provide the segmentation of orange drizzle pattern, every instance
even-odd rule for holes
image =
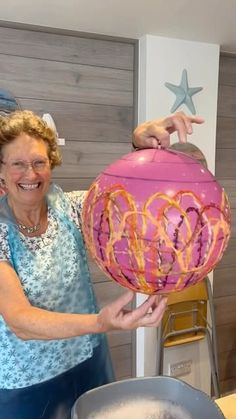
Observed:
[[[113,185],[102,191],[96,181],[91,187],[87,195],[82,213],[83,221],[83,230],[87,246],[102,270],[120,284],[133,290],[147,294],[164,293],[175,291],[194,284],[202,279],[211,271],[221,258],[230,237],[230,213],[228,200],[223,190],[219,207],[213,203],[205,205],[197,195],[191,191],[180,191],[172,196],[158,192],[150,196],[141,207],[136,203],[134,197],[120,184]]]

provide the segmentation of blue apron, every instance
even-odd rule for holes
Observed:
[[[4,367],[0,373],[1,386],[0,395],[0,419],[6,419],[69,418],[69,411],[76,398],[84,392],[99,385],[109,382],[114,379],[107,342],[104,335],[86,335],[75,338],[47,341],[39,340],[23,341],[10,332],[4,321],[0,316],[0,329],[2,342],[9,348],[4,351],[0,346],[0,355]],[[21,280],[24,291],[32,305],[53,311],[79,313],[93,313],[97,311],[95,299],[91,284],[83,239],[78,228],[70,217],[70,205],[60,188],[52,185],[47,197],[48,206],[52,211],[57,221],[58,230],[53,241],[53,245],[42,249],[35,253],[26,246],[18,230],[13,216],[7,202],[7,196],[0,198],[0,222],[8,225],[9,242],[11,257],[11,263]],[[73,266],[69,265],[73,258]],[[52,294],[52,283],[54,292]]]

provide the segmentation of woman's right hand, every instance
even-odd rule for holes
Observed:
[[[98,315],[98,327],[101,332],[107,332],[113,330],[131,330],[140,327],[158,327],[164,314],[166,307],[167,297],[154,295],[150,296],[138,307],[132,310],[129,310],[125,307],[133,300],[135,293],[129,290],[116,300],[101,309]]]

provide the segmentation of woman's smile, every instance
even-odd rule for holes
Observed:
[[[45,200],[45,194],[47,193],[51,178],[51,170],[48,152],[48,146],[43,140],[32,137],[25,133],[21,133],[14,141],[2,147],[2,152],[3,156],[2,161],[2,173],[8,192],[9,199],[12,204],[17,203],[22,206],[23,205],[28,204],[36,206]]]
[[[19,184],[17,185],[25,191],[33,191],[38,188],[39,188],[40,184],[40,182],[32,184],[21,183],[17,183]]]

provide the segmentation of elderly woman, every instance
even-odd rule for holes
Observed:
[[[78,396],[87,390],[114,380],[104,332],[118,329],[129,330],[142,326],[158,326],[165,309],[165,298],[158,299],[154,296],[149,297],[142,305],[132,311],[126,311],[125,306],[133,299],[133,293],[129,291],[115,301],[98,311],[90,280],[83,238],[81,234],[81,221],[80,216],[84,193],[80,192],[65,193],[51,182],[52,169],[61,162],[54,133],[41,118],[29,111],[19,111],[0,118],[0,176],[8,193],[0,199],[0,328],[1,335],[0,350],[0,418],[9,419],[70,418],[71,407]],[[201,119],[179,113],[166,118],[142,124],[134,131],[134,145],[138,147],[155,147],[160,143],[167,147],[170,133],[177,130],[181,141],[186,141],[186,135],[192,131],[192,123],[202,123]]]

